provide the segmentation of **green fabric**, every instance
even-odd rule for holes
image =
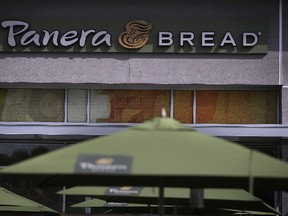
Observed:
[[[109,204],[105,201],[95,198],[93,199],[92,199],[85,201],[72,205],[70,206],[73,207],[84,207],[82,208],[91,207],[105,207],[103,206],[117,207],[118,202],[114,203],[113,202]],[[148,206],[145,204],[139,204],[127,203],[127,206],[126,203],[119,203],[119,207],[123,206],[126,207],[143,207]]]
[[[279,213],[275,209],[268,205],[260,199],[252,195],[246,191],[242,189],[214,189],[210,188],[208,189],[204,189],[204,199],[205,207],[212,208],[236,208],[248,210],[263,211],[268,212]],[[125,196],[117,195],[106,195],[107,187],[93,187],[79,186],[59,191],[58,194],[75,195],[83,195],[97,197],[100,199],[106,200],[108,202],[111,200],[116,202],[145,204],[158,205],[158,200],[159,192],[158,188],[152,187],[144,187],[138,195],[129,195]],[[190,189],[184,188],[165,188],[164,193],[165,205],[173,205],[176,203],[180,206],[189,206]],[[81,203],[81,207],[94,207],[95,207],[100,205],[96,205],[98,198],[94,201],[89,201]]]
[[[102,207],[108,202],[98,199],[92,199],[90,200],[89,200],[82,202],[72,205],[70,206],[73,207]]]
[[[35,211],[39,211],[52,212],[56,213],[56,211],[41,204],[33,201],[29,199],[14,193],[2,187],[0,187],[0,211],[8,211],[8,209],[13,209],[10,211],[21,211],[26,209],[26,211],[28,211],[32,210],[33,212]]]
[[[158,182],[152,177],[164,177],[166,183],[175,184],[169,186],[183,186],[185,178],[189,184],[199,187],[207,187],[207,184],[212,184],[208,187],[215,187],[215,184],[220,187],[232,187],[233,180],[237,181],[237,187],[245,187],[248,183],[249,176],[260,179],[254,186],[288,188],[288,163],[247,148],[237,144],[218,138],[205,135],[187,127],[182,126],[179,122],[168,118],[156,118],[156,119],[128,129],[122,132],[108,136],[92,139],[33,158],[8,167],[0,171],[3,174],[35,175],[47,178],[59,175],[64,179],[65,175],[69,175],[79,174],[79,176],[72,177],[68,176],[65,183],[67,184],[82,185],[94,176],[95,184],[108,184],[108,178],[101,182],[96,178],[100,173],[77,173],[74,169],[79,154],[96,155],[118,155],[131,156],[133,160],[131,174],[125,175],[125,179],[129,180],[129,176],[148,176],[143,184],[149,183],[158,185]],[[116,178],[109,178],[112,181],[118,181],[123,174],[114,173],[108,176],[113,176]],[[211,181],[210,177],[219,178],[218,182]],[[197,183],[190,181],[197,176]]]
[[[259,201],[260,199],[252,195],[246,191],[242,189],[214,189],[208,188],[210,189],[204,189],[204,198],[214,200],[228,200],[249,201]],[[78,186],[58,191],[57,194],[74,195],[87,195],[85,196],[92,195],[90,196],[97,195],[104,195],[108,187]],[[190,189],[184,188],[165,188],[164,190],[165,198],[189,198],[190,194]],[[144,187],[138,196],[145,197],[158,197],[159,193],[159,187]]]
[[[275,213],[269,212],[253,211],[242,210],[236,209],[222,209],[220,210],[233,212],[233,215],[275,215]]]
[[[0,206],[0,213],[1,211],[4,212],[42,212],[59,213],[55,211],[54,210],[38,206]]]

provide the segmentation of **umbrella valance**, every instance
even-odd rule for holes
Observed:
[[[141,188],[137,187],[92,187],[79,186],[57,192],[58,194],[73,195],[84,195],[94,197],[97,199],[92,199],[81,203],[80,206],[76,204],[76,207],[99,207],[104,205],[98,201],[100,198],[108,202],[124,203],[128,203],[156,205],[158,204],[158,199],[159,189],[152,187],[145,187]],[[218,209],[223,208],[249,210],[268,212],[271,212],[279,214],[275,209],[253,195],[242,189],[210,189],[204,189],[204,198],[205,208],[212,209]],[[185,188],[165,188],[165,197],[164,201],[165,205],[175,205],[185,207],[189,207],[190,203],[190,190]]]
[[[93,139],[86,141],[30,159],[3,169],[0,173],[8,175],[30,177],[41,186],[50,185],[65,185],[69,187],[79,185],[96,185],[100,186],[119,185],[144,186],[157,186],[211,188],[223,187],[230,188],[251,188],[280,189],[288,189],[288,163],[271,157],[259,152],[219,138],[207,136],[181,124],[175,120],[167,118],[155,118],[155,119],[112,135]]]

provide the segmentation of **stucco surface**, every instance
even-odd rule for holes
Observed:
[[[66,83],[123,83],[134,84],[141,83],[164,84],[244,84],[267,85],[275,85],[278,81],[278,56],[277,52],[269,52],[267,55],[259,57],[238,57],[212,56],[182,55],[141,55],[133,56],[125,54],[110,55],[104,54],[71,54],[64,56],[57,54],[22,54],[17,56],[13,55],[0,55],[0,81],[3,83]]]

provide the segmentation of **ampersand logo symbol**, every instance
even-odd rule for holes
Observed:
[[[147,21],[141,20],[130,21],[126,26],[126,30],[122,33],[120,35],[118,39],[119,42],[122,47],[129,49],[138,49],[142,47],[148,42],[149,36],[149,32],[150,32],[152,28],[152,24],[148,23]]]

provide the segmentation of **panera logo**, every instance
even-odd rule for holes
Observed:
[[[137,187],[127,186],[124,186],[120,187],[110,187],[106,190],[105,194],[108,195],[114,195],[129,196],[136,195],[138,196],[141,192],[143,188],[144,187]]]
[[[152,24],[149,24],[147,21],[141,20],[130,21],[126,26],[126,30],[122,33],[120,35],[118,39],[119,42],[122,47],[129,49],[138,49],[142,47],[148,42],[149,36],[149,32],[150,32],[152,28]]]
[[[116,25],[124,27],[125,23],[120,20],[112,24],[97,21],[94,25],[78,24],[67,26],[60,23],[47,23],[39,21],[35,23],[22,20],[9,19],[11,20],[0,20],[0,51],[15,51],[44,52],[57,51],[61,52],[65,51],[70,52],[134,52],[158,52],[163,53],[167,52],[200,53],[236,52],[243,53],[267,53],[267,31],[260,21],[254,22],[252,26],[256,26],[255,29],[251,29],[251,23],[240,22],[236,20],[233,22],[229,21],[227,26],[216,20],[198,21],[193,20],[189,21],[179,22],[176,20],[167,20],[165,24],[154,19],[152,28],[152,23],[145,20],[134,20],[127,23],[124,29],[115,28]],[[219,29],[215,28],[220,25]],[[147,45],[149,40],[149,46]]]
[[[131,169],[131,165],[132,159],[130,156],[115,155],[111,156],[99,155],[79,155],[75,166],[75,170],[76,172],[80,172],[111,173],[129,173]]]
[[[120,189],[124,191],[128,191],[132,189],[132,187],[130,186],[124,186],[120,188]]]
[[[96,159],[95,163],[101,165],[111,165],[113,163],[114,159],[112,158],[101,158],[97,160]]]
[[[108,202],[103,206],[112,207],[124,207],[128,206],[128,203],[113,202]]]

